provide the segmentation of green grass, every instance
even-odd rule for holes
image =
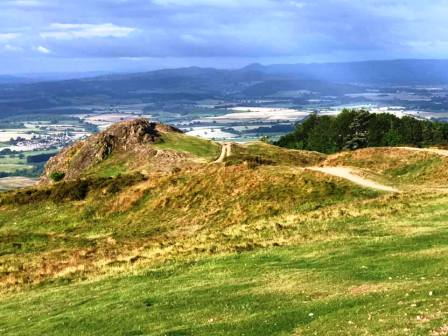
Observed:
[[[271,145],[261,142],[254,142],[246,145],[244,147],[248,154],[249,155],[262,157],[265,159],[270,160],[276,164],[287,165],[296,165],[298,166],[315,165],[317,164],[325,158],[325,155],[320,153],[296,150],[286,150],[283,148]]]
[[[87,175],[93,175],[99,177],[115,177],[121,174],[126,173],[128,169],[126,163],[121,160],[117,158],[116,160],[113,156],[95,166],[87,172]]]
[[[265,335],[312,335],[316,334],[341,335],[353,334],[422,335],[447,325],[448,291],[445,284],[447,268],[448,211],[445,206],[448,195],[423,195],[417,199],[409,195],[395,196],[354,203],[352,209],[347,206],[334,208],[349,212],[336,218],[314,218],[317,214],[333,211],[331,206],[311,210],[308,218],[294,217],[291,224],[275,218],[277,235],[284,240],[302,236],[300,244],[261,249],[252,247],[249,251],[212,256],[200,253],[186,260],[180,256],[165,264],[132,268],[130,261],[125,261],[127,272],[120,271],[113,275],[79,282],[69,274],[4,296],[0,301],[0,329],[4,335],[30,335],[42,333],[48,335]],[[78,215],[87,218],[85,223],[71,211],[69,204],[59,206],[47,204],[39,216],[46,214],[45,224],[37,226],[38,213],[32,211],[32,205],[22,210],[32,212],[21,225],[27,240],[19,250],[7,251],[10,241],[17,241],[11,234],[4,239],[3,253],[27,254],[54,250],[64,253],[73,248],[93,249],[101,243],[96,239],[99,222],[85,212]],[[253,233],[275,235],[266,228],[247,225],[242,241],[255,238]],[[116,224],[125,230],[134,230],[119,217]],[[206,236],[196,234],[194,241],[199,244]],[[2,232],[10,231],[12,226],[2,226]],[[215,231],[212,242],[220,242]],[[35,232],[53,232],[46,235],[39,235]],[[120,268],[120,263],[109,266]]]
[[[95,173],[91,183],[96,186],[84,197],[69,201],[64,195],[77,189],[73,184],[57,184],[44,191],[9,193],[0,197],[0,334],[5,335],[293,335],[446,335],[448,328],[448,207],[448,193],[413,189],[395,194],[387,194],[361,188],[343,180],[300,169],[304,160],[322,160],[311,153],[284,153],[259,143],[247,146],[235,146],[235,156],[262,156],[265,149],[268,154],[263,158],[278,161],[273,165],[199,165],[191,170],[149,174],[148,179],[121,176],[99,182]],[[421,165],[419,157],[391,162],[380,156],[374,156],[365,167],[375,162],[383,165],[371,170],[386,177],[407,175],[406,184],[435,170],[436,161]],[[121,161],[112,155],[110,162],[95,168],[106,176],[119,175]],[[363,159],[350,157],[351,162]]]
[[[0,172],[9,173],[14,173],[20,170],[28,170],[33,168],[35,164],[27,163],[27,157],[36,155],[45,154],[51,154],[58,152],[54,150],[47,150],[43,151],[31,151],[23,152],[24,158],[19,158],[18,155],[14,155],[14,158],[9,155],[0,156]]]
[[[220,146],[215,142],[207,140],[202,139],[197,137],[188,136],[183,134],[171,132],[172,133],[164,133],[161,138],[162,142],[155,144],[155,147],[161,149],[166,149],[189,153],[204,159],[208,161],[211,161],[218,158],[221,150]]]
[[[8,156],[4,156],[0,157],[0,164],[25,164],[26,162],[26,160],[15,156],[14,157],[10,157],[8,154]]]
[[[3,335],[192,335],[339,335],[362,335],[366,334],[393,335],[422,335],[448,324],[448,291],[446,284],[448,258],[446,253],[436,253],[437,249],[446,249],[448,230],[434,217],[434,228],[437,232],[406,237],[360,238],[334,242],[310,243],[288,248],[272,248],[260,251],[205,258],[196,261],[172,263],[161,267],[148,269],[137,274],[75,284],[45,285],[32,291],[7,296],[0,301],[0,329]]]
[[[388,169],[383,173],[393,179],[398,179],[401,183],[414,184],[418,184],[422,182],[426,182],[434,180],[440,183],[439,177],[438,175],[445,170],[444,167],[445,162],[442,157],[435,155],[426,159],[411,163],[398,167]]]
[[[68,236],[72,242],[79,238],[81,249],[90,237],[99,236],[99,239],[92,239],[92,245],[100,244],[106,234],[113,233],[114,238],[120,241],[155,238],[169,242],[170,238],[164,236],[167,232],[175,231],[179,225],[186,230],[193,229],[198,225],[204,226],[208,230],[201,232],[207,236],[220,233],[220,240],[224,248],[228,243],[229,248],[245,242],[245,238],[233,233],[230,228],[238,227],[243,223],[250,225],[277,215],[303,215],[330,207],[343,201],[374,199],[380,193],[353,187],[346,183],[337,184],[335,179],[323,182],[319,176],[313,173],[303,173],[294,170],[280,174],[270,167],[254,170],[231,167],[225,168],[211,167],[195,173],[150,177],[146,184],[135,191],[131,189],[120,193],[111,193],[104,189],[94,192],[80,204],[68,202],[33,201],[38,197],[11,198],[10,205],[5,207],[0,213],[0,235],[5,245],[0,250],[10,249],[13,244],[20,244],[21,248],[14,253],[20,254],[24,251],[32,251],[33,241],[28,238],[38,233],[39,241],[44,240],[45,251],[53,251],[53,245],[63,246]],[[212,244],[216,238],[207,237],[208,245]],[[194,240],[198,237],[192,230],[191,237],[186,237]],[[56,190],[63,185],[55,185],[49,190]],[[16,206],[19,202],[23,204],[18,212]],[[260,236],[259,241],[266,240]],[[220,205],[227,204],[225,208]]]
[[[239,144],[232,144],[231,153],[230,157],[225,158],[226,165],[237,165],[243,163],[255,166],[258,165],[267,165],[290,166],[300,167],[317,165],[317,164],[325,159],[325,155],[316,152],[312,152],[297,150],[291,150],[282,148],[261,142],[254,142],[243,145]]]

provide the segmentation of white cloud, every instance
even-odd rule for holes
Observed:
[[[41,53],[44,54],[49,54],[52,52],[47,48],[42,46],[38,46],[37,48],[36,46],[36,50]]]
[[[5,44],[7,45],[4,45],[3,50],[10,52],[18,52],[23,51],[23,48],[9,44]]]
[[[21,34],[17,33],[0,33],[0,42],[5,42],[13,40],[19,37],[20,37]]]
[[[118,26],[111,23],[101,24],[68,24],[54,23],[50,26],[50,30],[41,33],[40,36],[45,39],[57,39],[61,40],[82,39],[111,37],[118,38],[122,38],[127,36],[136,30],[135,28]]]

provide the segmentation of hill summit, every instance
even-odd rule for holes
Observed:
[[[118,123],[99,133],[94,135],[83,141],[78,142],[71,146],[65,149],[49,161],[46,167],[44,175],[44,181],[48,181],[53,176],[63,177],[67,179],[74,179],[79,177],[95,166],[101,163],[115,155],[124,154],[133,157],[132,159],[145,157],[149,158],[158,154],[158,150],[150,146],[164,141],[162,139],[163,134],[170,133],[175,133],[182,134],[182,131],[174,127],[155,122],[151,122],[143,118]]]

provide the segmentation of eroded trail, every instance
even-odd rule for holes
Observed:
[[[220,156],[217,160],[212,163],[222,163],[224,160],[226,158],[230,156],[231,156],[231,143],[224,143],[222,146],[222,148]]]
[[[310,167],[309,170],[317,171],[322,173],[331,175],[348,180],[360,186],[388,192],[399,192],[399,190],[390,186],[382,185],[376,182],[362,177],[356,174],[352,168],[346,167]]]

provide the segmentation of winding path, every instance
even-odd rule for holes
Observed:
[[[222,146],[220,157],[215,161],[212,163],[220,163],[224,162],[224,159],[230,156],[231,156],[231,143],[224,143]]]
[[[360,186],[388,192],[399,192],[399,190],[395,188],[388,186],[382,185],[378,183],[368,179],[362,177],[354,173],[353,169],[348,167],[311,167],[306,169],[315,171],[345,179],[350,181]]]
[[[309,167],[305,169],[314,171],[348,180],[349,181],[362,187],[369,188],[381,191],[397,193],[399,190],[393,187],[381,184],[363,177],[357,173],[355,168],[347,167]],[[448,150],[439,149],[433,148],[425,148],[403,147],[396,147],[398,148],[406,150],[432,153],[443,156],[448,156]],[[225,158],[231,156],[232,144],[228,142],[222,144],[221,154],[218,159],[212,163],[220,163],[224,162]]]
[[[348,180],[360,186],[388,192],[399,192],[399,190],[390,186],[383,185],[371,180],[362,177],[355,173],[355,169],[348,167],[311,167],[306,169],[320,172],[326,174],[331,175]],[[427,148],[405,147],[397,147],[395,148],[412,151],[432,153],[438,155],[448,157],[448,150],[435,148]]]

